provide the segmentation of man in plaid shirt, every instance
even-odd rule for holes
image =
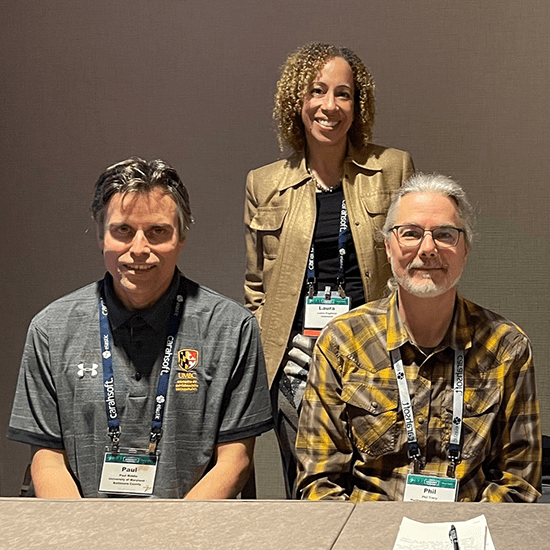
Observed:
[[[382,233],[394,277],[390,282],[391,296],[354,309],[330,322],[317,340],[303,403],[296,446],[298,459],[297,493],[302,499],[383,500],[535,501],[540,496],[541,470],[541,434],[531,346],[527,335],[514,323],[461,297],[456,290],[472,241],[472,210],[461,187],[445,176],[417,174],[408,180],[393,199]],[[452,487],[449,491],[435,489],[436,485]]]

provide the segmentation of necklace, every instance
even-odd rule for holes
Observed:
[[[310,176],[316,187],[320,192],[325,193],[331,193],[341,185],[342,181],[341,178],[335,185],[331,186],[327,186],[324,184],[318,181],[312,171],[308,166],[307,170]]]

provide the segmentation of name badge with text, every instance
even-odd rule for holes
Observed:
[[[455,502],[458,492],[458,480],[454,478],[433,476],[420,474],[408,474],[403,501],[451,502]]]
[[[144,449],[122,449],[118,452],[112,452],[108,449],[105,453],[99,488],[99,492],[144,495],[152,495],[154,484],[157,468],[158,454],[150,454]]]
[[[324,292],[320,292],[311,298],[306,295],[304,326],[303,335],[317,337],[328,322],[335,317],[349,311],[350,309],[350,301],[349,297],[342,298],[338,293],[333,291],[328,297]]]

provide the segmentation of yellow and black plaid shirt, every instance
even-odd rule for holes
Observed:
[[[448,464],[447,452],[451,431],[453,391],[452,387],[454,350],[465,350],[464,422],[462,429],[462,462],[457,466],[456,475],[460,483],[458,501],[537,501],[541,479],[541,442],[539,412],[530,341],[522,330],[502,317],[458,296],[452,323],[442,343],[427,355],[413,344],[399,315],[397,293],[390,297],[364,305],[331,321],[318,339],[302,407],[296,446],[298,461],[297,493],[304,499],[349,499],[356,502],[375,500],[401,500],[410,466],[407,451],[406,434],[395,374],[389,355],[390,350],[400,348],[414,412],[415,425],[425,471],[445,476]]]

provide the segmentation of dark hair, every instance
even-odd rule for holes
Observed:
[[[110,200],[115,194],[120,193],[125,195],[129,193],[147,193],[157,188],[161,188],[164,192],[172,197],[177,206],[179,237],[180,241],[184,240],[189,227],[194,221],[190,207],[188,192],[174,168],[160,159],[153,160],[148,162],[138,157],[133,157],[108,167],[97,181],[95,187],[94,196],[91,209],[93,218],[98,225],[100,236],[103,237],[103,227],[105,211]]]
[[[375,85],[370,73],[361,60],[352,50],[321,43],[311,43],[299,48],[289,56],[282,68],[276,91],[273,115],[278,127],[278,138],[281,151],[286,144],[300,154],[305,148],[305,133],[301,114],[304,98],[309,86],[317,74],[329,60],[340,57],[346,61],[352,69],[354,84],[354,118],[348,133],[351,143],[359,149],[371,139],[375,112],[374,90]]]

